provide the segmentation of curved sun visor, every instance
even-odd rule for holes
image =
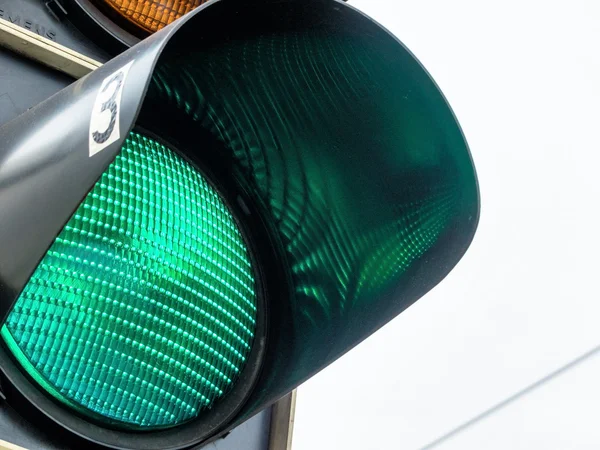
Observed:
[[[265,204],[282,244],[293,292],[287,303],[291,310],[276,354],[277,380],[283,393],[350,348],[428,291],[449,272],[469,246],[478,221],[479,205],[477,182],[471,156],[458,123],[441,92],[414,56],[394,37],[356,11],[333,2],[317,1],[309,3],[288,1],[240,5],[237,14],[228,14],[225,0],[200,11],[193,26],[186,24],[170,43],[157,64],[141,117],[152,116],[154,125],[183,139],[209,135],[222,145],[221,155],[239,170],[259,204]],[[197,26],[203,30],[203,39],[190,47]]]
[[[153,33],[159,30],[184,15],[188,13],[198,6],[209,0],[93,0],[97,5],[109,7],[115,14],[120,16],[134,26],[147,32]]]

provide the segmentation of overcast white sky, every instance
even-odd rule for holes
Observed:
[[[461,123],[473,154],[481,186],[482,212],[478,233],[467,255],[445,281],[375,335],[301,387],[299,391],[293,450],[342,449],[346,450],[421,449],[453,429],[600,344],[600,20],[599,0],[505,0],[497,3],[478,0],[351,0],[351,4],[383,24],[415,53],[443,90]],[[600,449],[600,355],[596,355],[434,448],[442,450]]]

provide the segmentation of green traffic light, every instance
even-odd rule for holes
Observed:
[[[144,429],[172,427],[194,418],[209,408],[232,388],[244,367],[252,345],[256,326],[256,295],[253,269],[245,243],[231,213],[217,192],[191,164],[160,143],[136,133],[131,133],[117,158],[104,173],[54,241],[19,297],[1,332],[3,339],[21,366],[43,389],[61,402],[92,418],[121,427]]]

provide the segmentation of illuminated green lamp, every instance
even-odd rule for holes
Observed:
[[[231,213],[221,197],[196,168],[176,153],[154,140],[136,133],[131,133],[117,158],[103,174],[54,241],[19,297],[1,332],[4,341],[24,370],[51,396],[88,417],[117,427],[142,430],[172,427],[193,419],[224,397],[237,381],[250,353],[256,329],[257,296],[253,269],[245,242]]]

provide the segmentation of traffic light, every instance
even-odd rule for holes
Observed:
[[[127,12],[122,19],[149,32],[161,29],[51,98],[0,128],[0,366],[2,386],[11,405],[72,439],[120,449],[184,449],[212,440],[280,398],[381,327],[441,281],[464,254],[475,232],[480,208],[475,170],[461,129],[441,92],[413,55],[387,31],[348,5],[334,0],[288,0],[184,2],[156,27],[122,2],[98,0],[93,5]]]

